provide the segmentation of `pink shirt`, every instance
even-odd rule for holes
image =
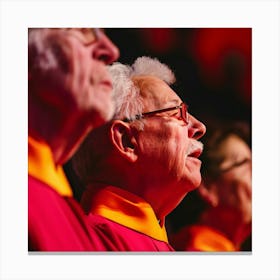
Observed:
[[[88,224],[87,219],[82,209],[72,196],[72,192],[61,166],[55,166],[50,149],[46,144],[29,137],[28,140],[28,247],[29,251],[91,251],[95,250],[93,239],[92,241],[91,229]]]

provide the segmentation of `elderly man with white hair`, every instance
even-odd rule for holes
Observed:
[[[34,28],[28,30],[28,247],[30,251],[79,251],[92,250],[93,243],[84,214],[80,206],[73,197],[72,190],[61,166],[72,156],[86,136],[92,129],[110,120],[114,112],[114,105],[112,101],[112,82],[106,66],[116,60],[119,55],[119,50],[100,29],[82,28]]]
[[[165,218],[180,202],[188,192],[198,187],[201,180],[200,168],[201,163],[198,158],[202,151],[202,144],[197,140],[205,134],[205,126],[188,112],[187,107],[169,85],[175,81],[174,74],[166,65],[148,57],[140,57],[130,66],[117,63],[109,66],[113,81],[113,96],[117,108],[112,121],[92,131],[73,158],[73,167],[86,186],[81,202],[89,218],[90,224],[93,230],[96,243],[96,250],[103,251],[174,251],[169,244],[165,227]]]

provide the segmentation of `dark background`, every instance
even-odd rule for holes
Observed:
[[[252,69],[251,48],[251,28],[108,28],[105,32],[120,49],[120,56],[119,61],[123,63],[132,64],[137,57],[144,55],[157,58],[162,62],[167,64],[175,73],[177,80],[174,88],[177,92],[188,105],[191,113],[204,122],[214,119],[223,120],[231,120],[245,121],[251,123],[251,73]]]
[[[172,87],[188,106],[190,113],[207,125],[220,122],[244,122],[248,124],[251,130],[252,110],[251,102],[252,98],[252,28],[106,28],[105,32],[109,37],[120,49],[120,56],[119,61],[126,64],[132,64],[138,56],[156,57],[171,68],[175,74],[177,81]],[[172,232],[177,230],[185,224],[190,224],[194,222],[203,208],[203,203],[199,201],[195,192],[190,192],[182,202],[167,218],[167,229]],[[73,172],[70,162],[65,165],[66,173],[73,187],[74,196],[79,201],[83,188]]]

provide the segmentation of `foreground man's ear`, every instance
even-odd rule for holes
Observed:
[[[110,133],[110,137],[114,147],[121,155],[122,156],[131,162],[135,162],[137,160],[138,156],[137,151],[138,144],[134,135],[133,130],[129,124],[120,120],[114,120],[111,126]]]

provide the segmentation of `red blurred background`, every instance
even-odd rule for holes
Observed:
[[[245,121],[251,124],[251,101],[252,97],[251,90],[252,64],[252,32],[251,28],[109,28],[105,31],[111,39],[120,49],[121,56],[119,62],[131,64],[139,56],[145,55],[157,58],[171,67],[177,77],[177,81],[174,88],[177,92],[189,106],[190,112],[206,123],[215,119],[228,121]]]

